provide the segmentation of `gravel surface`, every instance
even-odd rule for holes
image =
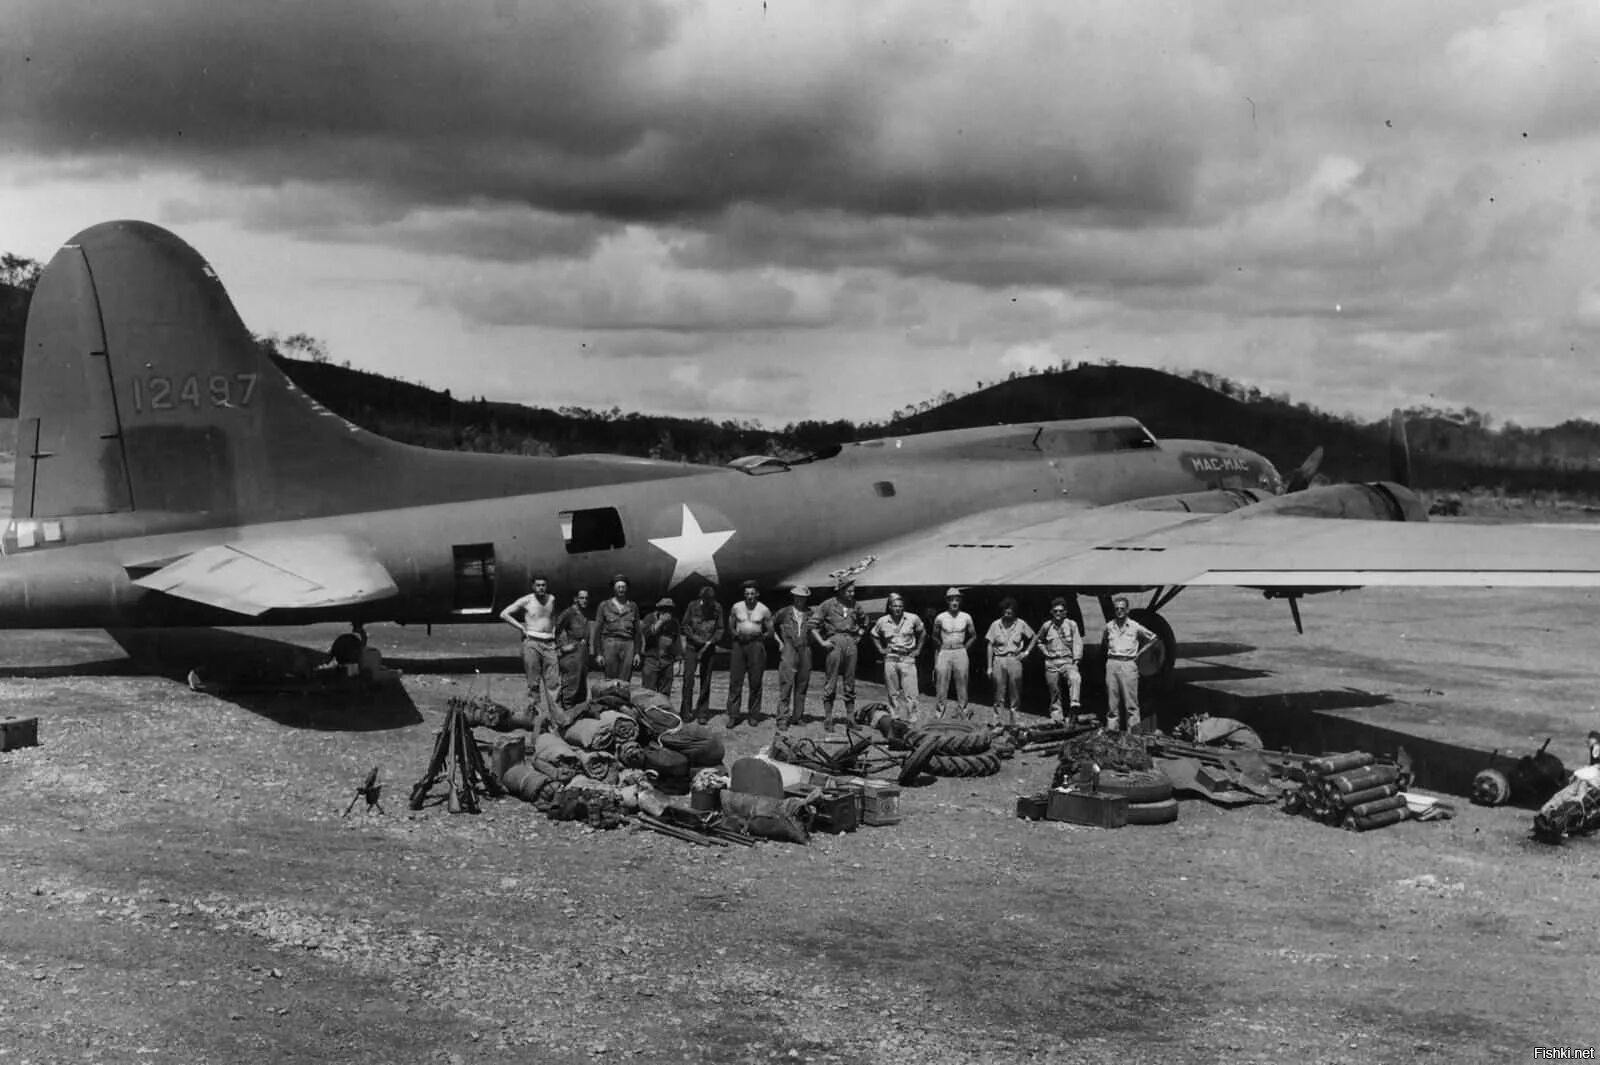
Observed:
[[[1229,811],[1186,800],[1177,824],[1107,831],[1014,819],[1014,796],[1046,786],[1051,762],[1023,755],[990,779],[942,781],[904,794],[904,823],[790,845],[705,849],[630,828],[605,833],[546,819],[514,798],[489,802],[479,817],[405,807],[451,695],[466,693],[481,668],[507,702],[521,684],[501,631],[486,627],[373,633],[406,671],[405,694],[369,707],[270,695],[230,702],[137,670],[97,633],[16,633],[0,660],[0,714],[38,714],[42,746],[0,754],[0,1065],[24,1062],[1032,1062],[1496,1062],[1532,1059],[1535,1047],[1600,1042],[1594,958],[1600,943],[1600,840],[1548,848],[1528,840],[1529,812],[1461,806],[1458,819],[1353,835],[1260,807]],[[1284,691],[1304,679],[1317,644],[1224,604],[1197,622],[1225,620],[1239,647],[1206,660],[1283,668]],[[1395,602],[1340,599],[1340,610],[1318,611],[1318,641],[1354,653]],[[382,767],[383,813],[341,812],[372,765]],[[1579,662],[1586,632],[1556,620],[1547,635]],[[1576,616],[1587,600],[1544,599],[1523,617]],[[732,755],[753,753],[771,726],[732,732]],[[271,632],[271,636],[323,648],[334,629]],[[1573,663],[1554,685],[1580,683]]]

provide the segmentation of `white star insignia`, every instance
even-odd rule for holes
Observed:
[[[682,530],[678,536],[651,538],[649,542],[675,558],[675,566],[668,586],[670,590],[697,573],[713,583],[717,583],[719,578],[714,555],[736,533],[734,529],[706,533],[685,503],[682,507]]]

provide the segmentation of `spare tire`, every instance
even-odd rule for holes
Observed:
[[[1171,780],[1159,770],[1101,770],[1095,785],[1097,790],[1125,796],[1130,804],[1155,803],[1170,799],[1174,793]]]
[[[954,756],[982,754],[991,748],[991,736],[987,728],[964,722],[934,722],[913,727],[906,738],[914,748],[927,738],[937,741],[936,752],[940,755]],[[957,725],[968,726],[959,728],[949,727]]]
[[[1001,769],[999,756],[991,751],[977,754],[967,755],[934,754],[928,761],[927,771],[942,777],[975,777],[993,775]]]
[[[911,751],[902,764],[898,782],[903,787],[910,786],[926,769],[935,752],[935,739],[931,738],[924,741]]]
[[[1176,797],[1159,801],[1138,803],[1130,802],[1127,807],[1127,825],[1149,825],[1170,823],[1178,820],[1179,806]]]

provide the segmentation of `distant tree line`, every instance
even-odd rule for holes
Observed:
[[[1380,479],[1390,476],[1386,418],[1367,424],[1350,415],[1332,414],[1202,369],[1176,374],[1118,364],[1113,358],[1012,371],[1003,381],[980,381],[968,392],[947,391],[895,411],[881,422],[807,419],[771,430],[752,420],[671,417],[568,405],[551,410],[467,397],[335,363],[324,342],[303,332],[285,336],[257,336],[254,342],[301,387],[340,416],[382,435],[421,446],[547,456],[604,452],[716,465],[744,455],[769,454],[792,460],[855,441],[889,435],[991,424],[1123,414],[1137,418],[1160,437],[1214,439],[1249,446],[1288,470],[1317,445],[1325,449],[1324,473],[1334,479]],[[1478,410],[1414,406],[1405,411],[1415,485],[1436,490],[1492,489],[1515,493],[1553,492],[1600,499],[1600,424],[1578,418],[1547,429],[1526,429]],[[0,254],[0,414],[16,413],[28,302],[43,269],[36,260]]]

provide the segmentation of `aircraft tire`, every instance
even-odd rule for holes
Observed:
[[[1163,802],[1173,797],[1173,782],[1163,773],[1158,770],[1101,770],[1095,790],[1125,796],[1131,805]]]
[[[1156,634],[1160,647],[1151,649],[1140,655],[1138,665],[1141,677],[1151,690],[1162,692],[1169,691],[1173,685],[1177,646],[1174,632],[1170,624],[1158,612],[1142,608],[1129,611],[1128,617]]]
[[[1000,761],[999,756],[991,752],[972,755],[959,755],[935,754],[928,762],[927,770],[937,776],[946,777],[976,777],[992,775],[1000,771]]]
[[[359,663],[361,659],[364,644],[360,637],[354,633],[344,633],[334,639],[329,652],[332,659],[342,665],[347,665]]]
[[[932,740],[936,742],[935,751],[940,756],[959,756],[978,755],[990,750],[992,743],[990,733],[984,728],[965,722],[936,722],[914,727],[908,735],[908,740],[914,748],[924,740]]]
[[[1170,797],[1164,800],[1148,802],[1129,802],[1127,809],[1127,825],[1150,825],[1171,823],[1177,820],[1179,811],[1178,799]]]
[[[917,777],[927,770],[929,763],[935,755],[935,740],[929,739],[915,746],[903,762],[898,779],[899,785],[903,787],[912,786]]]

